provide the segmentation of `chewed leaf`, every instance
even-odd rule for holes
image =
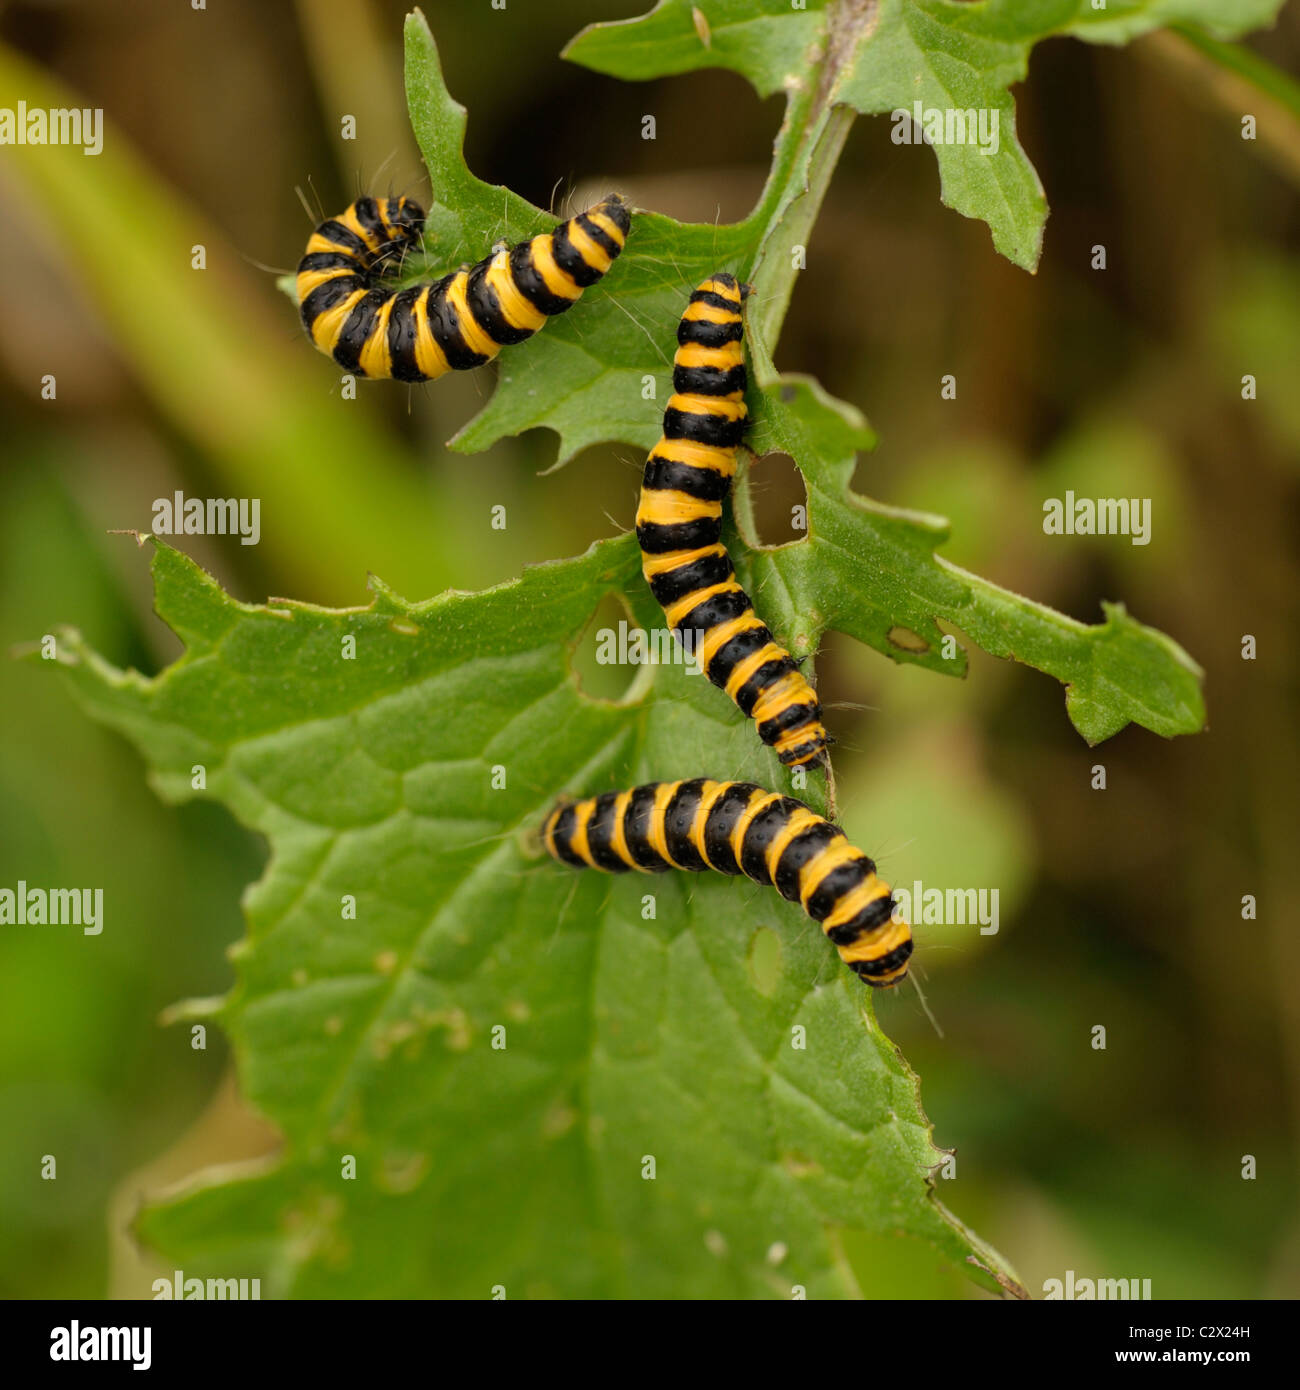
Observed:
[[[988,650],[1046,671],[1067,685],[1069,714],[1086,738],[1106,737],[1132,720],[1167,735],[1201,729],[1204,715],[1197,669],[1173,642],[1129,619],[1130,640],[1116,643],[1111,625],[1088,627],[957,569],[933,553],[946,537],[946,523],[884,506],[848,492],[855,455],[875,442],[862,415],[806,378],[776,378],[755,314],[750,314],[749,341],[756,374],[770,389],[751,393],[751,446],[759,455],[778,449],[794,458],[808,486],[810,515],[807,542],[737,559],[741,574],[764,591],[765,618],[795,652],[808,654],[828,627],[844,631],[892,657],[947,674],[965,674],[966,652],[937,625],[945,622]],[[784,137],[775,156],[785,184],[774,177],[754,213],[742,223],[722,226],[684,225],[652,212],[638,214],[627,250],[607,279],[588,291],[578,309],[553,322],[524,349],[503,354],[495,395],[452,443],[467,452],[483,449],[506,435],[545,425],[561,436],[561,460],[600,440],[619,440],[647,450],[659,436],[659,412],[646,401],[645,382],[653,381],[655,401],[667,399],[675,327],[690,286],[719,268],[747,277],[766,247],[781,242],[784,207],[802,184],[801,164]],[[820,6],[793,12],[783,3],[709,5],[710,46],[702,45],[689,7],[668,0],[641,20],[589,29],[570,47],[569,55],[628,77],[699,66],[736,66],[760,88],[817,57],[803,52],[809,22],[823,23]],[[430,89],[412,115],[433,169],[459,161],[464,111],[445,93],[431,36],[417,15],[409,21],[408,79],[413,90]],[[882,51],[880,30],[894,10],[884,5],[877,29],[840,36],[841,83],[849,84]],[[1006,76],[1028,50],[1005,35],[981,38],[984,67]],[[500,196],[461,168],[469,205],[488,210]],[[964,11],[967,28],[991,6],[948,6]],[[1009,31],[1009,19],[999,28],[984,14],[989,34]],[[1017,33],[1033,30],[1022,15]],[[1137,667],[1129,680],[1125,657]]]
[[[574,873],[536,853],[536,828],[554,797],[681,777],[749,778],[826,807],[820,783],[798,789],[731,703],[685,665],[652,666],[618,702],[588,697],[571,663],[600,603],[616,601],[647,627],[663,623],[642,579],[634,535],[621,535],[493,589],[411,602],[374,580],[369,605],[340,611],[297,602],[238,603],[181,553],[150,541],[157,609],[187,650],[156,677],[112,668],[74,632],[61,633],[57,666],[92,715],[134,742],[164,796],[216,799],[270,844],[267,871],[245,896],[248,936],[234,954],[236,986],[211,1012],[232,1037],[243,1090],[285,1136],[274,1161],[204,1177],[143,1211],[137,1229],[194,1274],[240,1266],[288,1296],[519,1297],[847,1297],[858,1291],[846,1246],[901,1239],[994,1292],[1023,1293],[1012,1271],[937,1200],[931,1175],[940,1162],[913,1073],[877,1024],[873,1000],[796,907],[748,882],[671,873],[652,881]],[[1058,34],[1114,44],[1176,19],[1234,34],[1273,15],[1272,0],[1113,0],[1100,12],[1086,0],[807,0],[664,0],[646,17],[587,29],[567,52],[590,67],[630,79],[722,66],[789,98],[767,185],[751,215],[735,225],[683,224],[639,208],[624,256],[570,311],[501,356],[492,400],[452,443],[466,453],[538,426],[557,433],[561,461],[602,440],[649,448],[670,390],[674,329],[691,287],[723,268],[756,283],[749,307],[751,448],[792,457],[807,485],[806,534],[793,545],[733,547],[737,569],[777,636],[801,657],[837,629],[897,661],[961,676],[967,642],[1055,677],[1077,730],[1092,743],[1134,722],[1166,736],[1202,728],[1201,671],[1179,646],[1112,604],[1089,626],[965,572],[938,555],[949,535],[944,518],[885,506],[851,491],[856,456],[875,442],[864,417],[809,379],[775,372],[773,345],[794,278],[773,273],[807,237],[853,113],[913,112],[895,127],[926,131],[931,110],[974,112],[976,142],[934,141],[945,201],[990,225],[996,247],[1028,269],[1037,263],[1047,205],[1016,135],[1013,96],[1035,43]],[[406,77],[411,119],[432,180],[424,247],[401,270],[409,283],[550,227],[556,217],[473,175],[464,162],[465,108],[447,92],[432,34],[418,10],[406,20]],[[747,482],[742,468],[735,517],[744,531]]]
[[[1028,271],[1038,264],[1048,206],[1040,183],[1017,137],[1011,86],[1025,79],[1031,49],[1045,39],[1066,35],[1097,43],[1121,44],[1161,26],[1190,22],[1230,38],[1273,21],[1282,0],[1112,0],[1100,9],[1089,0],[988,0],[963,4],[952,0],[812,0],[797,10],[786,0],[664,0],[639,19],[591,25],[567,47],[567,58],[630,81],[713,67],[728,68],[745,76],[763,97],[793,83],[826,83],[829,98],[866,115],[903,111],[938,114],[938,136],[933,142],[945,205],[988,224],[997,250]],[[700,39],[694,15],[702,13],[712,37],[707,47]],[[909,121],[900,121],[896,138],[922,140]],[[975,122],[962,124],[960,139],[948,113],[970,113]]]
[[[955,676],[966,673],[966,653],[939,622],[996,656],[1015,660],[1054,676],[1067,687],[1067,710],[1078,731],[1092,744],[1111,736],[1132,721],[1165,736],[1198,732],[1206,721],[1199,666],[1172,639],[1130,618],[1120,605],[1104,605],[1105,622],[1091,627],[961,570],[933,553],[947,538],[947,524],[941,518],[885,507],[849,490],[856,448],[869,436],[849,412],[806,379],[778,378],[769,383],[762,394],[754,436],[756,449],[788,452],[802,470],[808,490],[808,534],[796,544],[755,552],[749,565],[755,583],[763,585],[778,631],[798,631],[812,650],[824,629],[844,631],[894,659]]]
[[[876,1025],[869,996],[793,904],[732,879],[678,875],[634,882],[572,872],[530,851],[528,836],[555,795],[680,775],[750,776],[779,785],[780,771],[725,700],[680,667],[664,668],[642,700],[614,706],[580,694],[566,656],[602,594],[640,586],[635,548],[618,540],[491,590],[410,604],[380,586],[368,609],[238,604],[181,553],[153,544],[157,612],[187,641],[186,654],[153,679],[109,667],[71,633],[60,639],[79,660],[66,671],[87,711],[133,740],[168,797],[194,797],[193,765],[206,767],[206,790],[270,843],[270,865],[246,900],[249,934],[235,958],[237,984],[219,1014],[234,1043],[244,1092],[285,1134],[285,1151],[271,1164],[206,1177],[141,1215],[140,1234],[194,1274],[238,1265],[284,1296],[484,1297],[499,1284],[512,1296],[747,1297],[848,1296],[856,1290],[840,1244],[849,1233],[908,1238],[993,1291],[1020,1291],[1012,1272],[937,1201],[929,1175],[940,1160],[910,1070]],[[750,949],[760,927],[776,935],[776,960],[758,969]],[[349,1154],[357,1177],[339,1178]]]

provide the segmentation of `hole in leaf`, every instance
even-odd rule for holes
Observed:
[[[887,634],[890,643],[901,650],[917,653],[923,653],[929,651],[930,643],[914,631],[902,626],[893,626]]]
[[[601,599],[573,651],[571,662],[580,690],[589,698],[613,702],[622,702],[630,697],[632,688],[643,668],[634,658],[637,642],[633,635],[641,628],[631,613],[622,595],[610,593]]]
[[[760,927],[751,938],[748,955],[750,973],[756,989],[766,997],[771,997],[776,991],[781,975],[782,948],[780,937],[776,931],[767,927]]]
[[[773,453],[751,461],[748,473],[748,486],[754,529],[760,543],[769,546],[782,545],[802,540],[807,537],[807,494],[803,476],[790,456],[783,453]]]

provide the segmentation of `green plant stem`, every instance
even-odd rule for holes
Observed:
[[[791,299],[798,272],[793,251],[796,246],[806,246],[856,114],[846,106],[835,106],[825,118],[818,129],[808,133],[814,142],[812,153],[807,162],[807,181],[804,190],[776,216],[763,238],[761,258],[754,277],[754,288],[760,307],[758,326],[769,352],[773,352]],[[782,245],[774,244],[773,239],[779,227],[783,230]],[[796,168],[804,167],[802,160],[796,160]]]
[[[1243,45],[1222,42],[1191,26],[1178,26],[1152,34],[1135,52],[1153,59],[1182,81],[1199,100],[1238,119],[1246,113],[1257,116],[1258,137],[1247,145],[1270,157],[1293,184],[1300,185],[1300,84]]]
[[[875,30],[878,9],[872,0],[834,0],[828,8],[817,61],[808,75],[808,85],[793,89],[773,166],[773,184],[779,180],[779,190],[770,183],[756,215],[766,218],[752,277],[757,309],[756,323],[764,357],[771,362],[799,269],[794,247],[806,248],[857,111],[849,105],[837,103],[836,95],[842,76],[852,68],[859,44]],[[786,148],[793,149],[793,156],[783,157]]]
[[[1295,120],[1300,121],[1300,84],[1295,79],[1244,45],[1221,41],[1190,25],[1174,25],[1170,31],[1223,69],[1234,72],[1286,110]]]

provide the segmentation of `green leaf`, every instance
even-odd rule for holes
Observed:
[[[758,240],[755,220],[731,227],[685,226],[660,215],[638,212],[628,249],[602,281],[586,291],[573,311],[550,320],[537,338],[501,354],[497,388],[488,405],[451,443],[462,452],[478,452],[506,436],[544,424],[559,435],[561,463],[593,443],[619,438],[649,448],[657,436],[656,414],[642,396],[643,376],[656,375],[660,389],[669,381],[676,324],[689,288],[716,269],[744,269]],[[408,283],[439,275],[465,261],[477,261],[499,237],[514,242],[550,229],[556,219],[505,189],[479,181],[466,168],[463,157],[465,110],[446,89],[434,39],[418,9],[406,20],[406,79],[413,126],[437,196],[426,221],[423,256],[408,256],[401,279]]]
[[[630,19],[595,23],[587,27],[565,48],[564,57],[593,69],[626,80],[642,80],[712,68],[725,68],[742,74],[764,98],[804,79],[802,75],[816,63],[823,38],[828,0],[809,0],[799,9],[786,0],[661,0],[650,13]],[[703,16],[707,39],[698,27],[696,16]]]
[[[215,797],[271,843],[269,870],[246,898],[250,935],[236,953],[237,985],[221,1008],[246,1092],[285,1132],[277,1161],[211,1177],[142,1215],[141,1234],[191,1270],[251,1265],[281,1294],[527,1295],[842,1296],[856,1292],[851,1255],[897,1239],[995,1290],[1022,1292],[1003,1262],[937,1202],[928,1176],[938,1161],[912,1073],[876,1025],[872,1001],[796,909],[746,883],[672,875],[653,882],[656,912],[646,916],[644,883],[575,874],[538,857],[529,838],[554,795],[698,774],[789,786],[790,779],[719,692],[678,665],[648,670],[621,702],[588,699],[572,676],[571,654],[599,602],[616,594],[645,627],[662,620],[641,579],[634,538],[626,535],[492,591],[407,603],[375,580],[371,606],[342,612],[286,602],[239,605],[174,550],[153,548],[158,612],[186,641],[186,655],[155,679],[112,669],[69,632],[59,642],[64,667],[89,710],[139,745],[163,795]],[[806,244],[853,114],[841,101],[883,31],[902,44],[898,6],[846,4],[826,12],[710,4],[707,58],[741,66],[759,89],[790,94],[768,184],[753,213],[736,226],[687,226],[640,212],[626,254],[573,312],[502,358],[497,393],[455,443],[466,450],[544,423],[558,432],[562,459],[600,439],[650,446],[660,429],[643,380],[667,397],[674,328],[690,286],[723,267],[751,279],[752,447],[791,455],[807,479],[809,534],[799,544],[763,549],[753,540],[743,476],[736,495],[737,566],[777,634],[807,654],[835,627],[898,659],[961,675],[965,653],[945,653],[942,624],[1065,681],[1071,718],[1090,740],[1135,720],[1166,735],[1201,727],[1199,671],[1177,646],[1108,605],[1104,624],[1087,628],[936,558],[947,523],[860,499],[849,490],[856,453],[874,442],[863,418],[807,380],[776,375],[772,351],[794,283],[792,246]],[[432,37],[418,11],[407,22],[407,78],[413,124],[437,191],[415,279],[546,227],[551,218],[463,166],[464,111],[445,90]],[[905,6],[907,20],[981,38],[976,48],[921,47],[929,63],[979,51],[985,88],[1023,62],[1002,6]],[[701,65],[685,46],[680,4],[624,28],[643,64]]]
[[[691,287],[716,270],[744,271],[754,239],[743,224],[737,227],[691,226],[651,213],[636,215],[630,247],[603,281],[585,292],[578,307],[547,325],[537,338],[520,349],[508,349],[501,355],[497,388],[485,409],[451,441],[451,447],[467,453],[480,452],[502,438],[538,426],[550,427],[559,435],[561,463],[592,444],[618,439],[648,450],[659,436],[660,414],[643,393],[643,378],[652,377],[660,402],[671,392],[671,359],[677,324]]]
[[[1090,744],[1105,740],[1133,721],[1166,737],[1199,731],[1205,720],[1200,668],[1175,641],[1131,619],[1120,604],[1102,604],[1106,622],[1090,627],[983,580],[933,555],[948,533],[943,519],[887,507],[851,493],[855,451],[871,442],[861,420],[807,379],[774,376],[761,358],[755,364],[761,382],[766,379],[752,441],[757,450],[778,449],[790,455],[803,473],[808,491],[808,537],[774,549],[752,546],[744,569],[750,592],[763,592],[766,620],[791,640],[795,652],[815,652],[822,632],[830,627],[855,637],[894,659],[952,675],[965,675],[965,653],[955,641],[945,657],[940,619],[991,654],[1036,667],[1066,684],[1069,717]],[[737,496],[737,514],[745,534],[748,508],[743,490]]]
[[[416,8],[405,20],[405,77],[408,107],[414,131],[436,196],[426,212],[425,240],[438,264],[447,270],[463,260],[475,262],[484,255],[487,243],[502,235],[515,242],[548,230],[554,220],[503,186],[487,184],[474,176],[465,164],[463,150],[467,113],[446,89],[435,41],[422,12]],[[430,258],[411,257],[406,279],[425,278]],[[496,229],[491,237],[484,234],[488,227]]]
[[[990,652],[1041,669],[1067,684],[1067,711],[1084,737],[1096,742],[1134,721],[1166,736],[1197,731],[1205,724],[1198,667],[1174,642],[1115,611],[1101,625],[1088,627],[935,558],[948,524],[854,497],[848,489],[855,454],[875,441],[860,415],[810,382],[776,376],[770,353],[794,279],[789,248],[806,242],[846,127],[821,100],[803,44],[810,17],[821,23],[825,16],[770,3],[710,7],[711,47],[704,49],[687,8],[669,0],[644,19],[589,29],[570,47],[570,56],[612,58],[632,36],[631,55],[614,69],[634,77],[669,61],[734,61],[756,85],[788,85],[791,99],[764,194],[747,220],[733,225],[685,225],[654,213],[637,213],[625,255],[571,312],[550,322],[534,340],[501,354],[497,391],[452,445],[473,452],[532,427],[547,426],[559,434],[561,461],[590,445],[613,438],[648,450],[660,435],[660,413],[644,397],[643,381],[653,379],[658,402],[669,395],[676,324],[689,289],[714,270],[727,269],[755,282],[748,338],[758,389],[751,390],[751,448],[759,455],[778,449],[795,458],[809,488],[809,542],[768,551],[754,550],[752,527],[741,531],[752,553],[734,552],[738,570],[763,596],[763,616],[793,651],[810,655],[827,628],[845,631],[891,657],[949,675],[965,674],[965,652],[943,655],[941,619]],[[406,270],[408,280],[476,255],[495,236],[523,237],[550,224],[545,215],[502,189],[477,181],[463,163],[464,110],[446,90],[433,37],[418,10],[407,21],[407,80],[416,135],[438,189],[450,189],[456,205],[431,209],[426,259]],[[778,75],[774,35],[786,37],[788,66]],[[859,40],[863,54],[877,52],[879,28]],[[848,65],[851,35],[840,34],[840,59]],[[742,473],[735,503],[744,511],[747,487]],[[949,6],[971,13],[999,6]],[[644,610],[647,627],[657,624],[653,607]]]
[[[929,1174],[939,1160],[910,1070],[876,1025],[869,993],[842,969],[819,932],[774,893],[710,875],[630,881],[574,872],[538,856],[528,837],[556,793],[686,775],[780,777],[774,761],[700,677],[661,667],[654,691],[624,705],[590,700],[574,684],[568,657],[600,595],[639,586],[636,549],[620,539],[491,591],[408,604],[377,582],[366,610],[238,604],[178,551],[154,545],[156,610],[185,641],[187,652],[155,679],[112,669],[70,632],[59,636],[61,663],[88,711],[135,742],[166,797],[194,797],[195,765],[205,768],[205,791],[270,840],[269,869],[245,900],[250,935],[235,953],[237,984],[219,1014],[234,1043],[244,1093],[284,1130],[285,1150],[274,1163],[212,1174],[142,1215],[139,1232],[187,1271],[259,1272],[275,1295],[312,1296],[507,1296],[745,1297],[848,1296],[857,1289],[843,1244],[886,1235],[927,1252],[924,1268],[961,1267],[986,1288],[1021,1293],[1011,1271],[936,1200]],[[654,892],[658,912],[647,921],[643,893]]]
[[[1110,0],[1104,9],[1094,9],[1091,0],[986,0],[976,4],[949,0],[809,0],[806,11],[793,9],[787,0],[664,0],[640,18],[589,26],[568,48],[565,55],[594,69],[632,81],[715,67],[732,69],[748,79],[760,95],[818,84],[828,103],[842,103],[862,114],[883,114],[914,107],[998,112],[996,152],[985,155],[976,143],[934,144],[944,204],[987,223],[998,251],[1029,271],[1038,264],[1047,207],[1041,184],[1016,135],[1012,85],[1026,78],[1030,50],[1042,40],[1064,34],[1097,43],[1123,43],[1162,25],[1197,24],[1224,38],[1236,36],[1274,20],[1282,0]],[[695,12],[703,14],[711,37],[706,45],[695,24]]]

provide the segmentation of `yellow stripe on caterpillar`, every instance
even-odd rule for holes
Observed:
[[[296,275],[302,323],[315,346],[349,373],[418,383],[455,371],[473,369],[493,359],[503,347],[521,342],[545,325],[547,318],[567,311],[587,289],[606,274],[621,251],[632,220],[623,200],[612,194],[599,205],[509,249],[498,245],[482,261],[429,284],[400,289],[386,285],[386,276],[422,238],[424,211],[406,198],[361,198],[313,231]]]
[[[611,874],[714,870],[774,887],[786,900],[797,903],[818,924],[843,961],[865,982],[877,988],[890,988],[906,976],[912,949],[911,929],[901,919],[888,886],[877,877],[872,861],[848,842],[842,830],[799,801],[751,783],[696,780],[647,784],[623,791],[610,791],[578,803],[561,799],[545,819],[543,840],[551,857],[574,868],[592,867]]]

